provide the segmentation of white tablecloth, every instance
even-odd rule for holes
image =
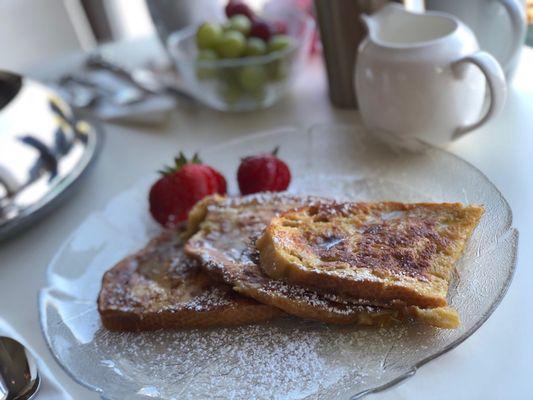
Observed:
[[[104,149],[94,169],[77,194],[44,220],[22,235],[0,245],[0,313],[33,349],[68,392],[76,399],[96,399],[96,395],[74,383],[53,359],[41,335],[38,319],[37,292],[45,284],[45,270],[51,258],[70,232],[79,225],[91,211],[101,209],[111,197],[130,186],[140,177],[158,169],[180,150],[192,151],[255,132],[283,125],[294,125],[305,128],[315,123],[350,123],[357,115],[355,111],[333,109],[328,100],[326,83],[321,60],[314,60],[302,73],[289,96],[269,110],[242,114],[227,114],[206,110],[177,109],[169,124],[161,129],[108,126]],[[470,338],[454,350],[423,367],[415,376],[403,384],[388,391],[368,397],[374,399],[518,399],[533,398],[533,339],[532,287],[533,281],[533,207],[531,203],[533,199],[533,49],[525,48],[519,69],[511,88],[504,112],[489,125],[448,146],[448,150],[466,159],[486,174],[502,192],[514,211],[514,226],[521,232],[517,272],[508,294],[490,319]],[[141,42],[114,44],[109,52],[122,59],[140,59],[146,54],[160,51],[152,39]],[[75,56],[62,61],[32,69],[31,73],[38,77],[47,77],[65,69]]]

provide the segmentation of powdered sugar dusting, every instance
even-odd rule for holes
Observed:
[[[191,310],[199,312],[207,312],[231,306],[236,306],[235,295],[229,286],[217,283],[211,279],[201,270],[196,262],[183,255],[183,243],[179,234],[167,231],[158,235],[144,248],[132,256],[126,258],[105,274],[104,283],[100,299],[100,307],[102,311],[114,310],[141,315],[147,313],[178,312],[182,310]]]
[[[255,246],[255,241],[272,217],[282,212],[306,205],[335,204],[324,198],[306,196],[300,197],[283,193],[260,193],[255,195],[221,199],[210,204],[204,221],[200,226],[200,231],[189,240],[186,246],[186,251],[198,259],[205,269],[242,293],[264,303],[276,306],[288,311],[286,307],[290,307],[290,313],[309,318],[316,317],[316,312],[320,312],[329,318],[335,316],[344,317],[351,317],[351,321],[356,321],[364,314],[371,319],[373,312],[378,311],[382,317],[384,310],[362,304],[355,299],[342,299],[334,295],[324,295],[306,288],[274,280],[265,275],[258,265],[259,256]]]
[[[401,342],[406,333],[405,328],[394,331],[380,330],[363,330],[329,327],[322,324],[298,321],[288,318],[271,324],[227,329],[199,330],[180,332],[163,331],[152,333],[119,334],[100,331],[95,339],[95,345],[100,357],[106,357],[106,350],[110,361],[101,363],[135,381],[142,387],[157,387],[161,398],[170,399],[226,398],[233,399],[302,399],[320,392],[327,393],[336,385],[350,383],[364,383],[371,371],[363,370],[362,365],[381,351],[380,346],[384,346],[392,335]],[[370,335],[376,337],[366,349],[361,348]],[[390,364],[379,367],[391,368]]]

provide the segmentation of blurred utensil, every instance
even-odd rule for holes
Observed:
[[[197,101],[187,90],[176,84],[178,78],[174,72],[170,73],[172,76],[172,83],[167,84],[164,80],[164,77],[160,77],[154,72],[147,68],[138,68],[132,71],[132,75],[137,81],[142,83],[146,87],[150,87],[154,90],[171,95],[177,98],[178,100],[193,104],[197,104]]]
[[[129,69],[114,61],[110,61],[99,53],[92,53],[86,60],[79,69],[65,75],[55,83],[57,89],[63,96],[68,103],[77,108],[87,109],[104,121],[127,124],[162,125],[167,122],[178,100],[183,101],[183,105],[195,105],[196,101],[191,95],[181,88],[172,70],[162,70],[152,66],[140,68]]]
[[[90,69],[99,69],[106,70],[112,73],[118,77],[124,80],[134,87],[147,94],[158,94],[158,91],[153,89],[139,81],[135,78],[133,74],[121,66],[108,60],[103,58],[99,53],[93,53],[87,58],[86,62],[86,66]]]
[[[94,53],[89,56],[85,64],[89,69],[98,70],[98,69],[108,71],[131,85],[135,88],[144,93],[145,96],[138,94],[134,97],[132,89],[127,93],[117,94],[117,103],[122,104],[130,104],[144,99],[148,95],[169,94],[174,96],[181,100],[189,102],[196,102],[195,98],[182,88],[175,86],[167,86],[158,78],[154,72],[146,68],[135,68],[130,71],[118,64],[104,58],[99,53]]]
[[[144,91],[136,87],[128,85],[121,85],[118,90],[111,89],[103,84],[99,84],[82,76],[68,74],[59,79],[63,89],[68,90],[69,103],[74,106],[80,108],[86,108],[95,105],[98,100],[107,99],[119,106],[124,106],[139,102],[145,99],[148,94]]]
[[[0,400],[29,400],[34,398],[39,388],[41,380],[38,373],[37,368],[36,361],[27,349],[19,342],[9,337],[1,336],[0,339]]]

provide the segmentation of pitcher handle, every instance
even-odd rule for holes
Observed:
[[[466,133],[476,129],[483,125],[499,113],[503,108],[507,93],[507,87],[505,77],[501,67],[494,57],[483,51],[478,51],[457,61],[452,64],[452,69],[457,72],[463,67],[465,63],[471,63],[477,66],[486,78],[490,96],[490,100],[488,108],[484,116],[479,121],[469,125],[457,128],[454,134],[454,139],[460,137]]]
[[[499,0],[509,16],[512,30],[512,41],[509,47],[509,52],[506,57],[503,67],[506,69],[508,67],[508,63],[513,59],[520,50],[520,49],[523,44],[526,32],[526,19],[524,6],[520,0]]]

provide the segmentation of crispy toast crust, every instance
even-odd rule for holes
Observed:
[[[282,194],[262,194],[238,198],[209,198],[198,204],[192,212],[188,232],[198,230],[185,245],[185,252],[198,260],[209,275],[232,286],[234,290],[263,303],[278,307],[290,314],[305,318],[336,324],[386,325],[409,318],[420,319],[414,307],[407,307],[399,302],[371,302],[355,298],[327,293],[269,278],[259,267],[258,253],[255,247],[255,238],[259,236],[272,217],[284,211],[306,204],[317,204],[326,200],[315,198],[303,198]],[[456,328],[459,324],[459,319],[455,310],[445,307],[438,311],[448,317],[446,321],[440,318],[425,318],[424,321],[443,328]]]
[[[183,254],[183,241],[177,232],[165,231],[150,241],[146,247],[135,254],[125,258],[105,273],[97,303],[103,325],[108,329],[116,331],[137,331],[176,328],[199,328],[219,326],[234,326],[265,321],[282,314],[280,310],[257,302],[239,295],[226,285],[214,281],[203,272],[195,261],[190,259]]]
[[[288,211],[272,220],[257,242],[262,270],[272,278],[343,295],[385,302],[399,300],[406,304],[427,308],[447,306],[446,296],[454,264],[460,257],[467,241],[483,213],[482,206],[464,206],[458,203],[426,203],[410,204],[385,202],[381,203],[322,203]]]

